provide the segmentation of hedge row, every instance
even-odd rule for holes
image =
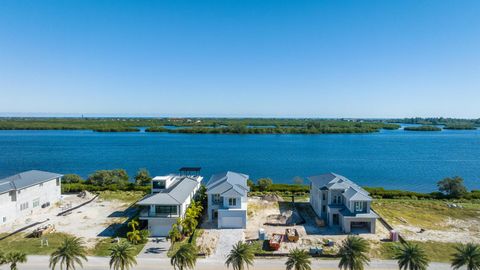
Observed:
[[[268,187],[265,191],[276,192],[306,192],[308,193],[310,189],[308,185],[304,185],[286,184],[273,184],[269,186]],[[258,185],[254,185],[256,186],[251,187],[251,191],[262,191],[260,187]]]
[[[124,185],[113,184],[109,185],[101,186],[91,184],[81,183],[63,183],[62,186],[62,193],[68,193],[85,191],[93,192],[104,191],[108,190],[113,191],[121,190],[119,191],[141,191],[149,193],[151,189],[150,186],[143,186],[137,185],[133,183],[129,183]]]

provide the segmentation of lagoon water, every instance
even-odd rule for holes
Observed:
[[[401,130],[388,131],[384,130],[378,133],[369,134],[293,135],[223,135],[201,134],[134,133],[99,133],[91,131],[0,131],[0,178],[26,170],[37,169],[61,173],[76,173],[86,177],[95,170],[104,169],[125,168],[132,177],[139,168],[147,168],[153,176],[173,172],[183,166],[202,166],[202,174],[206,179],[213,173],[225,170],[239,171],[250,175],[252,179],[270,176],[275,182],[290,183],[295,176],[304,177],[329,172],[336,172],[346,176],[364,186],[382,186],[386,188],[404,189],[416,191],[432,191],[436,189],[436,182],[444,177],[458,175],[464,178],[468,187],[474,189],[480,189],[480,130],[428,132],[409,132]]]

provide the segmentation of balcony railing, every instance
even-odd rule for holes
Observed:
[[[161,218],[175,218],[180,216],[176,213],[152,213],[147,209],[143,209],[140,213],[140,217],[144,217]]]

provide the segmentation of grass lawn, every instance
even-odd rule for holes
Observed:
[[[48,241],[49,246],[41,246],[41,240],[38,238],[27,238],[26,234],[20,233],[19,234],[12,236],[0,241],[0,251],[5,253],[14,250],[20,250],[30,255],[49,255],[59,247],[63,241],[63,238],[70,235],[63,233],[52,233],[47,235],[46,238]],[[110,256],[109,248],[114,245],[113,238],[106,238],[99,241],[96,246],[92,249],[88,250],[88,255],[97,256]],[[137,254],[144,248],[144,244],[134,245],[136,253]]]
[[[168,249],[167,256],[169,257],[173,256],[174,253],[184,244],[185,244],[189,242],[190,238],[186,237],[188,238],[186,238],[179,242],[177,242],[171,245],[169,251]],[[195,247],[197,238],[201,236],[204,232],[204,229],[196,229],[192,237],[191,238],[191,245],[192,243]]]
[[[49,234],[44,238],[48,240],[48,246],[41,246],[41,240],[38,238],[27,238],[25,233],[19,233],[13,236],[12,236],[0,241],[0,251],[4,252],[8,252],[14,250],[20,250],[30,255],[50,255],[53,251],[57,249],[63,241],[64,236],[65,238],[69,234],[59,233],[53,233]]]
[[[424,249],[430,260],[434,262],[450,262],[451,257],[450,255],[456,250],[453,248],[457,245],[455,243],[433,242],[434,241],[424,242],[419,242],[413,241],[411,242],[417,244]],[[384,242],[373,245],[370,254],[372,258],[383,259],[393,259],[395,252],[395,247],[402,244],[398,243]]]
[[[137,201],[142,198],[145,194],[144,192],[140,191],[101,191],[99,194],[99,198],[103,200],[116,200],[121,201],[125,203],[133,203]]]
[[[94,256],[110,256],[110,252],[109,249],[116,244],[114,242],[115,238],[106,238],[101,240],[100,240],[93,249],[89,250],[89,255]],[[146,244],[136,244],[138,245],[133,245],[134,249],[134,254],[137,255],[141,252],[145,245]],[[126,239],[124,238],[120,238],[121,241],[126,241]]]
[[[383,200],[375,200],[372,205],[372,208],[380,214],[385,219],[394,226],[400,224],[405,224],[404,220],[410,225],[427,229],[437,229],[448,228],[445,222],[448,218],[466,220],[480,218],[480,203],[456,203],[464,208],[454,208],[448,207],[447,202],[438,200],[405,200],[407,199],[398,200],[394,199],[390,200],[385,199]]]

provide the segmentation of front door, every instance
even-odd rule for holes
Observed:
[[[337,214],[333,214],[333,225],[339,225],[339,215]]]
[[[218,217],[218,210],[214,209],[213,211],[212,209],[212,215],[213,219],[217,219]]]

